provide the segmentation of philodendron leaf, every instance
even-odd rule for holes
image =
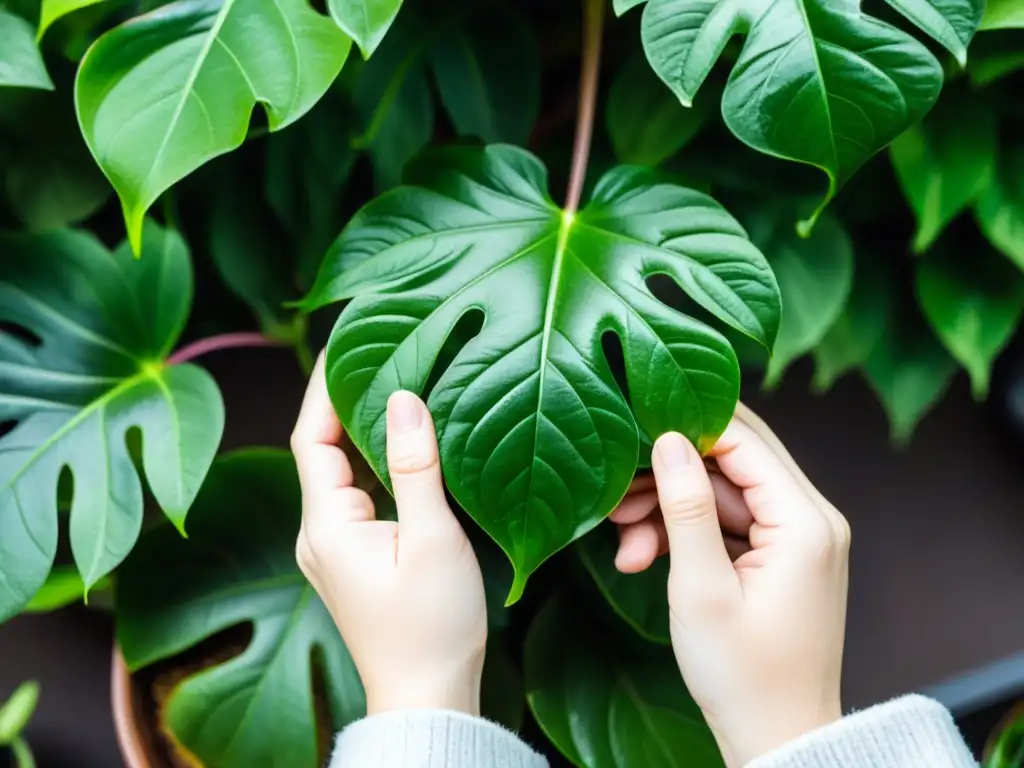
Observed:
[[[956,370],[956,363],[918,317],[908,320],[891,319],[864,366],[865,377],[882,403],[889,417],[891,439],[898,445],[907,445],[918,422],[941,398]]]
[[[35,41],[32,26],[24,19],[0,6],[0,87],[20,87],[53,90],[54,86],[48,74],[41,54]]]
[[[981,30],[990,30],[1024,28],[1024,4],[1019,0],[987,0],[983,17],[980,26]]]
[[[1013,145],[1007,148],[1000,148],[995,178],[978,200],[975,210],[976,218],[980,228],[992,245],[1013,261],[1020,269],[1024,270],[1024,147]]]
[[[722,111],[726,124],[739,139],[761,152],[817,166],[829,176],[828,190],[819,207],[801,227],[805,232],[838,190],[865,161],[925,115],[938,96],[943,78],[940,64],[924,46],[905,33],[862,13],[853,1],[838,3],[831,0],[781,0],[759,4],[748,0],[649,0],[643,12],[642,39],[650,64],[684,104],[690,104],[728,41],[738,31],[747,29],[745,42],[722,96]],[[916,8],[922,3],[902,3]]]
[[[41,40],[50,26],[63,17],[74,12],[110,0],[42,0],[38,27],[36,33],[37,39]]]
[[[485,13],[474,13],[435,38],[429,55],[442,101],[456,129],[461,135],[474,136],[488,143],[504,142],[526,145],[540,110],[541,59],[539,47],[534,29],[513,5],[492,7]]]
[[[207,161],[240,145],[246,136],[252,110],[257,103],[265,106],[270,130],[278,130],[297,120],[317,102],[340,71],[351,44],[349,38],[303,0],[180,0],[121,25],[98,39],[81,62],[77,75],[75,95],[80,127],[94,156],[120,196],[133,252],[139,252],[144,214],[160,194]]]
[[[365,700],[358,674],[330,615],[295,563],[295,544],[301,520],[301,496],[293,458],[285,451],[252,449],[218,457],[196,501],[189,539],[182,539],[167,525],[147,533],[119,575],[117,601],[117,639],[129,668],[133,671],[176,656],[227,629],[242,624],[252,624],[252,641],[238,656],[189,676],[176,687],[167,704],[167,724],[180,742],[208,768],[261,765],[315,768],[327,757],[318,751],[318,725],[335,732],[365,714]],[[328,706],[318,706],[314,693],[322,679]],[[317,715],[327,715],[331,721],[318,724]]]
[[[890,270],[865,254],[860,254],[856,257],[853,287],[846,305],[839,316],[813,351],[815,370],[812,388],[819,393],[827,391],[842,375],[866,362],[886,329],[886,324],[892,308],[893,292]]]
[[[331,15],[343,31],[356,42],[365,58],[369,58],[384,38],[395,19],[402,5],[402,0],[328,0],[328,5]]]
[[[69,526],[72,554],[87,589],[119,564],[136,542],[142,522],[143,490],[125,439],[129,429],[142,432],[142,462],[149,488],[168,518],[180,529],[220,442],[224,417],[222,400],[215,382],[204,370],[190,365],[163,365],[186,321],[193,292],[189,256],[181,237],[149,224],[143,260],[134,259],[126,243],[111,253],[88,235],[63,230],[44,235],[5,235],[0,241],[0,319],[20,331],[0,330],[0,422],[18,422],[15,428],[0,439],[0,622],[19,611],[44,583],[53,561],[58,537],[57,488],[61,472],[68,468],[75,479]]]
[[[655,167],[682,149],[703,127],[709,115],[709,102],[703,99],[691,108],[683,107],[676,97],[652,71],[643,55],[639,53],[624,65],[613,81],[610,89],[606,113],[608,132],[617,157],[623,163]]]
[[[532,154],[507,145],[440,151],[412,167],[409,185],[389,192],[362,208],[328,254],[306,307],[352,298],[336,324],[327,351],[328,389],[350,436],[382,478],[386,478],[384,416],[387,397],[398,388],[422,392],[446,338],[463,316],[480,311],[486,316],[482,331],[459,352],[431,391],[428,402],[436,420],[446,481],[457,501],[503,548],[517,570],[509,600],[517,600],[530,573],[551,555],[595,526],[623,496],[637,464],[640,428],[649,435],[677,429],[706,451],[730,420],[738,396],[739,374],[734,352],[720,332],[659,302],[644,282],[658,272],[672,277],[700,307],[769,348],[774,343],[779,319],[778,289],[770,268],[736,221],[708,196],[664,182],[644,168],[620,167],[603,176],[585,208],[573,215],[556,208],[547,194],[545,168]],[[606,332],[621,337],[632,410],[616,383],[601,348]]]
[[[965,90],[943,98],[923,122],[909,129],[891,144],[890,154],[897,177],[917,220],[917,228],[912,247],[917,254],[926,251],[950,222],[985,192],[992,182],[997,144],[997,123],[995,115],[985,100]]]
[[[945,248],[938,253],[930,256],[919,265],[916,277],[916,292],[923,313],[950,353],[969,373],[975,398],[982,399],[988,394],[991,367],[995,359],[1010,340],[1024,312],[1024,275],[999,255],[982,247],[967,258],[961,249]]]
[[[618,539],[610,523],[598,527],[579,540],[576,545],[576,553],[613,610],[644,639],[657,644],[669,644],[671,640],[669,633],[669,611],[666,587],[670,562],[667,557],[658,557],[646,571],[635,574],[622,574],[615,566],[614,561],[618,547]]]
[[[643,766],[647,768],[721,768],[724,763],[700,710],[687,691],[670,648],[648,649],[642,655],[634,649],[616,647],[610,637],[585,621],[568,596],[556,594],[544,605],[528,631],[524,652],[524,670],[528,703],[543,732],[572,764],[581,768],[620,768],[624,766]]]
[[[740,209],[738,213],[752,240],[766,256],[778,281],[784,309],[777,339],[765,372],[765,387],[773,387],[778,384],[790,363],[815,347],[837,320],[850,295],[854,262],[852,245],[842,225],[832,216],[825,214],[808,237],[799,237],[791,224],[798,219],[794,206],[761,199],[754,205]]]
[[[885,0],[889,4],[952,53],[962,68],[966,65],[968,45],[979,28],[987,2],[992,0]]]

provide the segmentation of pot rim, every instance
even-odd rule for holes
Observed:
[[[119,648],[115,642],[112,656],[111,677],[111,702],[117,740],[123,758],[128,768],[154,768],[141,734],[141,721],[137,698],[131,674]]]

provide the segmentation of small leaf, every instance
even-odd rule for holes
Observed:
[[[759,200],[756,206],[738,210],[739,219],[750,235],[752,240],[765,255],[777,279],[781,293],[783,310],[779,333],[765,372],[765,387],[777,386],[790,363],[814,348],[837,320],[850,295],[853,273],[853,249],[849,238],[840,223],[830,215],[823,215],[809,237],[798,237],[791,223],[797,220],[796,208],[788,204],[774,204],[769,200]]]
[[[41,40],[51,25],[63,17],[81,9],[99,4],[108,0],[42,0],[40,16],[36,34],[37,39]]]
[[[76,80],[76,103],[80,126],[91,151],[121,199],[132,250],[139,253],[144,214],[160,194],[204,163],[239,146],[245,138],[254,105],[264,105],[271,131],[278,130],[301,118],[317,101],[340,71],[351,42],[337,27],[302,0],[251,3],[237,0],[179,0],[111,30],[97,40],[81,63]]]
[[[0,330],[0,421],[18,422],[0,441],[0,622],[19,611],[45,582],[57,545],[57,486],[64,467],[75,477],[69,524],[72,554],[88,589],[125,558],[140,532],[143,508],[142,487],[125,439],[127,431],[137,428],[142,431],[142,463],[149,487],[166,516],[180,528],[216,451],[223,428],[223,404],[215,382],[205,371],[192,365],[163,366],[184,325],[192,298],[192,277],[187,248],[178,235],[149,224],[144,259],[134,260],[126,243],[111,253],[88,235],[63,230],[44,235],[6,235],[0,242],[0,315],[40,342],[33,344]]]
[[[582,768],[619,768],[623,766],[643,766],[647,768],[676,768],[684,758],[687,768],[722,768],[723,760],[699,709],[685,688],[671,649],[661,648],[640,654],[634,649],[614,646],[610,637],[592,625],[575,609],[568,595],[557,594],[546,602],[529,629],[524,650],[524,669],[529,707],[545,734],[571,763]]]
[[[971,254],[968,259],[960,249],[947,248],[923,261],[917,269],[916,291],[923,313],[948,350],[969,373],[975,398],[981,400],[988,394],[991,365],[1011,338],[1024,312],[1024,275],[999,255],[986,249]]]
[[[167,723],[179,741],[207,767],[271,765],[311,768],[324,764],[318,749],[318,725],[337,731],[365,714],[365,699],[356,669],[328,612],[298,568],[293,554],[301,517],[301,497],[293,458],[285,451],[252,449],[218,457],[196,501],[190,539],[184,540],[166,525],[145,535],[120,574],[117,604],[117,639],[129,668],[134,671],[177,655],[233,626],[252,623],[252,641],[238,656],[190,675],[177,685],[167,704]],[[320,724],[313,690],[323,680],[331,722]]]
[[[927,251],[949,223],[976,200],[990,186],[995,168],[994,160],[997,146],[997,120],[987,102],[968,92],[957,92],[954,98],[943,98],[922,123],[909,129],[891,145],[890,154],[897,177],[917,220],[917,230],[913,244],[914,252],[921,253]]]
[[[458,352],[427,398],[437,426],[445,477],[456,500],[507,553],[517,571],[509,601],[519,598],[528,576],[547,558],[595,526],[624,495],[637,463],[640,428],[650,435],[678,429],[702,449],[710,447],[730,420],[738,394],[738,368],[732,348],[716,330],[663,304],[650,293],[645,280],[655,274],[669,275],[706,311],[767,347],[775,341],[779,313],[778,289],[769,267],[735,220],[708,196],[667,183],[649,171],[633,167],[614,168],[599,182],[588,205],[574,217],[564,213],[549,200],[545,167],[532,155],[507,145],[465,147],[436,152],[411,169],[409,180],[418,183],[385,193],[358,212],[328,254],[305,308],[352,298],[334,328],[327,351],[328,390],[349,435],[382,479],[386,479],[383,415],[387,398],[397,388],[423,392],[446,338],[465,314],[482,311],[487,315],[482,332]],[[610,331],[622,339],[632,412],[614,379],[601,349],[601,337]]]
[[[996,164],[997,170],[993,181],[979,199],[975,209],[976,218],[980,228],[991,244],[1014,262],[1020,269],[1024,270],[1024,147],[1013,145],[1006,149],[1001,148]]]
[[[430,58],[442,101],[459,135],[478,137],[488,143],[507,142],[513,144],[526,144],[540,111],[541,64],[539,46],[533,29],[518,11],[511,7],[497,6],[484,13],[474,13],[453,28],[437,35],[430,50]]]
[[[881,401],[889,417],[891,438],[897,445],[907,445],[918,422],[941,398],[948,387],[957,366],[953,359],[918,318],[912,320],[890,321],[864,367],[865,377]]]
[[[655,167],[678,152],[700,132],[709,116],[709,101],[701,100],[695,107],[685,108],[659,78],[654,74],[642,53],[637,53],[618,73],[611,85],[606,113],[608,131],[618,159],[623,163]]]
[[[952,53],[962,68],[967,60],[967,47],[979,27],[986,4],[986,0],[886,0],[889,4]]]
[[[647,570],[637,574],[624,574],[616,569],[614,562],[618,547],[618,539],[611,525],[607,524],[598,527],[576,542],[576,551],[585,567],[616,614],[638,633],[643,639],[663,645],[671,642],[669,631],[669,610],[665,586],[668,580],[669,561],[667,557],[658,557]]]
[[[0,6],[0,87],[17,87],[53,90],[54,86],[48,74],[41,54],[35,41],[31,23]]]
[[[11,745],[24,729],[30,720],[36,708],[40,694],[40,685],[33,680],[20,685],[6,702],[0,705],[0,747]]]
[[[906,34],[863,13],[849,3],[836,3],[831,0],[782,0],[754,5],[746,0],[649,0],[643,12],[642,39],[650,64],[684,104],[690,104],[730,38],[738,30],[749,30],[722,97],[722,114],[729,129],[746,144],[762,152],[815,166],[829,175],[828,191],[817,209],[801,227],[805,233],[827,203],[864,162],[924,116],[936,100],[943,80],[940,64],[925,47]]]
[[[328,0],[328,7],[331,15],[343,31],[354,40],[361,50],[363,57],[368,59],[378,47],[394,21],[402,5],[402,0]]]
[[[890,269],[863,254],[859,254],[855,261],[854,281],[849,300],[840,315],[813,351],[816,366],[812,388],[818,392],[826,392],[843,374],[866,363],[885,330],[893,301]]]
[[[984,14],[980,26],[980,30],[991,30],[1024,28],[1024,4],[1019,0],[986,0]]]
[[[48,613],[73,604],[81,603],[86,592],[85,585],[75,566],[55,566],[51,571],[44,584],[24,609],[24,613]],[[111,587],[112,581],[108,576],[104,576],[94,584],[91,591],[105,590]]]

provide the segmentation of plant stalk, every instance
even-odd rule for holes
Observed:
[[[606,0],[583,0],[583,44],[576,129],[571,168],[564,210],[569,215],[575,214],[579,207],[589,159],[594,123]]]
[[[190,361],[200,356],[208,353],[231,348],[287,346],[285,342],[274,339],[257,332],[236,332],[217,335],[201,339],[191,343],[179,349],[167,358],[167,363],[173,365]]]

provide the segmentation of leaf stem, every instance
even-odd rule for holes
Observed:
[[[190,361],[204,354],[230,348],[283,346],[287,346],[287,343],[264,335],[258,332],[236,332],[216,335],[195,341],[179,349],[167,358],[167,363],[171,365],[179,364]]]
[[[584,5],[583,24],[583,45],[577,114],[577,121],[570,175],[564,209],[567,214],[575,214],[579,207],[589,159],[594,123],[605,6],[605,0],[583,0]]]

